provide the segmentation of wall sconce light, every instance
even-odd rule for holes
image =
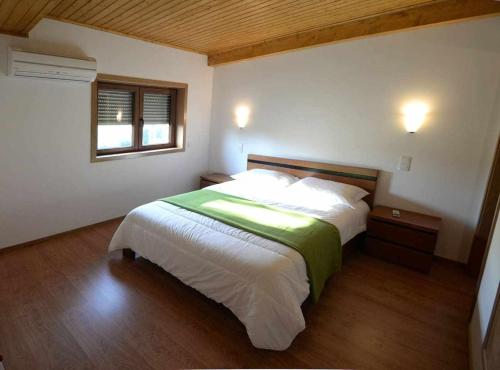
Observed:
[[[248,106],[244,105],[240,105],[238,106],[237,106],[234,113],[235,113],[235,120],[237,124],[240,129],[245,128],[248,123],[250,114],[250,110]]]
[[[417,132],[424,122],[429,111],[429,107],[426,103],[419,101],[413,101],[404,105],[402,110],[404,117],[404,122],[406,130],[410,133],[414,133]]]

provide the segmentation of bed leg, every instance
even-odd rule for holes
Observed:
[[[132,250],[128,248],[122,250],[122,254],[124,259],[128,259],[133,260],[135,259],[135,252]]]

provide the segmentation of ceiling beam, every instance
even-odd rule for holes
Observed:
[[[303,32],[262,42],[257,44],[237,48],[226,51],[208,54],[208,65],[212,66],[272,54],[324,44],[402,30],[479,17],[496,15],[500,15],[500,1],[496,0],[444,0],[395,12],[357,20],[346,22],[315,30]]]
[[[6,35],[19,37],[26,38],[28,37],[28,33],[18,31],[14,31],[2,29],[0,26],[0,34],[2,34]]]

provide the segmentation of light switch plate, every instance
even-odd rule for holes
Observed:
[[[411,156],[403,155],[401,155],[398,165],[397,169],[400,171],[409,171],[411,166],[412,158]]]

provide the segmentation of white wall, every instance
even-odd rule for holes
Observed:
[[[494,118],[494,106],[500,102],[500,18],[492,18],[398,33],[314,48],[217,67],[214,76],[214,91],[212,112],[210,169],[232,173],[243,170],[248,153],[280,156],[370,167],[383,170],[376,196],[376,203],[439,215],[444,219],[436,254],[464,262],[468,255],[471,237],[477,220],[494,147],[499,131],[500,121]],[[415,98],[427,100],[432,109],[428,122],[414,136],[406,133],[401,122],[400,108],[403,102]],[[246,103],[253,109],[250,122],[246,129],[240,131],[232,121],[233,109],[239,103]],[[396,172],[396,165],[401,154],[414,156],[411,172]],[[241,153],[240,144],[245,145]]]
[[[213,69],[207,66],[206,56],[164,47],[90,29],[44,19],[32,32],[29,39],[0,36],[0,247],[4,247],[123,215],[137,205],[168,195],[190,190],[197,186],[199,174],[208,169],[209,131]],[[119,75],[188,83],[187,151],[179,153],[97,163],[90,163],[90,86],[6,77],[6,50],[9,45],[40,48],[44,50],[80,54],[96,58],[99,72]]]
[[[217,67],[215,71],[206,65],[206,57],[51,20],[44,20],[32,31],[29,40],[0,35],[0,248],[122,215],[135,206],[159,197],[196,188],[199,174],[209,167],[207,156],[211,134],[210,169],[235,173],[244,168],[247,153],[275,155],[372,167],[383,170],[376,199],[378,203],[441,215],[445,220],[437,254],[462,261],[466,260],[471,234],[476,222],[500,124],[500,94],[500,18],[493,18],[347,42]],[[187,143],[187,152],[90,164],[90,86],[85,86],[10,78],[6,76],[6,48],[10,45],[91,56],[98,59],[98,72],[189,83]],[[429,122],[415,135],[406,134],[400,121],[400,104],[413,97],[425,98],[433,106]],[[233,107],[242,101],[252,106],[251,122],[245,130],[239,131],[232,122]],[[411,172],[396,172],[395,167],[400,154],[411,154],[414,158]],[[214,81],[214,99],[212,104],[212,77]],[[239,143],[244,143],[244,153],[240,153]],[[212,128],[208,121],[212,107]]]
[[[479,370],[483,369],[482,364],[482,344],[485,338],[486,333],[491,316],[495,298],[500,281],[500,218],[498,218],[494,231],[481,282],[476,304],[471,322],[469,326],[469,338],[471,366],[473,370]]]

